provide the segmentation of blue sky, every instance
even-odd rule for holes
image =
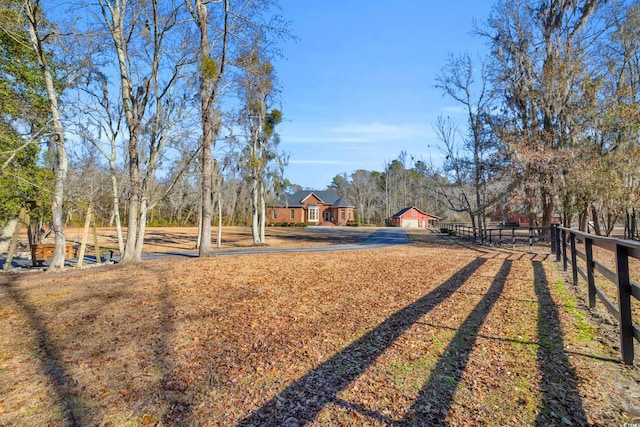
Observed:
[[[300,40],[281,44],[283,58],[275,64],[282,91],[281,98],[284,121],[280,126],[281,148],[290,154],[290,161],[284,176],[304,188],[325,189],[336,175],[362,169],[383,171],[385,163],[395,159],[403,150],[419,159],[439,163],[440,155],[433,127],[439,114],[455,116],[458,106],[434,87],[436,77],[449,55],[466,52],[478,56],[484,49],[483,41],[471,33],[474,19],[482,24],[489,15],[493,2],[484,0],[385,0],[280,0],[283,16],[292,22],[291,32]]]

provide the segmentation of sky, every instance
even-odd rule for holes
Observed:
[[[359,169],[383,171],[385,165],[400,155],[402,150],[415,159],[438,164],[442,158],[433,127],[439,115],[456,117],[461,108],[435,88],[435,80],[450,54],[468,53],[478,58],[484,50],[484,42],[472,33],[474,19],[482,24],[488,17],[494,2],[487,0],[280,0],[282,16],[291,22],[291,31],[298,41],[287,41],[280,44],[283,57],[274,63],[282,92],[280,98],[284,120],[280,125],[281,149],[289,154],[289,164],[285,170],[285,178],[307,189],[325,189],[337,174],[350,174]]]

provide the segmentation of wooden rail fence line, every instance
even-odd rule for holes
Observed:
[[[536,242],[552,242],[550,231],[552,227],[520,227],[510,226],[487,228],[480,230],[476,227],[472,227],[465,224],[455,223],[436,223],[436,226],[441,232],[445,230],[451,235],[463,238],[475,243],[486,244],[490,246],[499,245],[510,245],[513,247],[521,243],[528,246],[530,251]]]
[[[550,227],[510,227],[490,228],[482,230],[464,224],[444,223],[437,223],[436,227],[442,232],[480,244],[495,245],[510,245],[514,247],[520,242],[526,241],[529,251],[538,242],[548,243],[550,250],[565,272],[571,267],[573,285],[578,286],[580,276],[587,282],[589,308],[595,307],[598,298],[609,313],[617,319],[619,327],[621,357],[624,364],[634,364],[634,340],[640,341],[640,327],[633,322],[631,298],[640,299],[640,286],[631,280],[629,269],[629,258],[640,259],[640,242],[597,236],[555,224]],[[618,305],[611,301],[595,283],[595,270],[617,287]],[[593,250],[594,246],[613,252],[615,259],[616,269],[613,271],[594,258]],[[577,243],[584,243],[584,252],[577,248]],[[585,269],[578,264],[578,258],[584,261]]]
[[[597,236],[557,225],[552,227],[552,239],[555,243],[556,261],[562,261],[563,269],[567,272],[570,260],[571,265],[573,285],[578,285],[579,275],[587,282],[589,307],[594,308],[598,297],[609,313],[617,319],[619,326],[620,340],[622,361],[626,364],[632,364],[634,359],[634,339],[640,342],[640,328],[632,321],[632,312],[631,297],[640,300],[640,286],[631,281],[629,269],[629,258],[640,259],[640,244],[633,241]],[[600,273],[617,287],[618,306],[606,296],[604,292],[595,284],[595,270]],[[594,246],[613,252],[615,256],[616,272],[611,270],[594,258],[593,251]],[[585,252],[577,249],[577,242],[584,243]],[[578,258],[583,259],[586,270],[578,265]]]

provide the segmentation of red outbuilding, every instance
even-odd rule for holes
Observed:
[[[392,220],[392,225],[400,227],[423,228],[431,227],[431,223],[439,221],[441,219],[434,215],[428,214],[414,206],[405,208],[393,215]]]

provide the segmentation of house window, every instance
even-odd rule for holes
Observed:
[[[318,220],[319,212],[319,208],[317,207],[309,207],[308,212],[308,218],[309,222],[317,222]]]
[[[278,213],[277,209],[273,209],[273,219],[277,219],[278,215]]]
[[[294,209],[290,209],[290,219],[295,219],[295,211]]]
[[[346,216],[346,212],[345,209],[341,209],[340,214],[340,218],[341,220],[345,220]]]
[[[411,215],[415,217],[416,215],[417,217],[417,212],[414,210],[412,210],[411,213]]]

